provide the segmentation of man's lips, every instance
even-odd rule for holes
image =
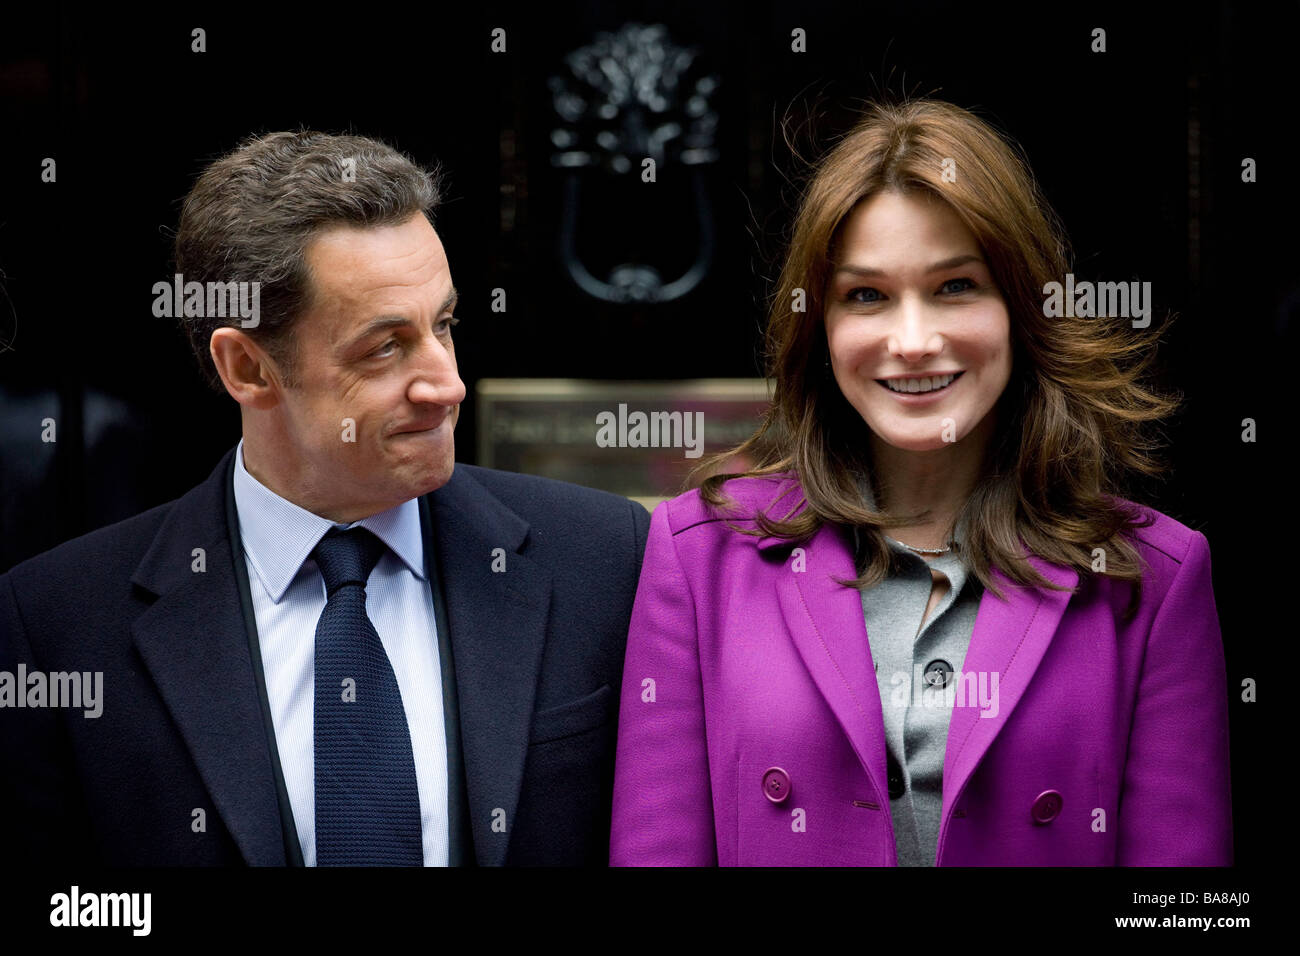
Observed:
[[[394,435],[413,434],[418,434],[434,430],[442,426],[448,419],[445,417],[434,424],[405,429],[393,433]]]

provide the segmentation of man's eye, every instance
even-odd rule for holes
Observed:
[[[439,321],[443,327],[443,331],[450,331],[451,328],[459,324],[459,319],[452,316],[448,316]]]
[[[396,347],[397,343],[396,339],[390,339],[387,343],[371,353],[369,357],[382,357],[392,353],[387,351],[391,345],[392,346]]]

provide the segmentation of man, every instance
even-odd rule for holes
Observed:
[[[57,547],[0,575],[0,668],[24,702],[0,699],[0,791],[7,848],[22,846],[33,860],[121,865],[402,865],[605,864],[608,854],[614,730],[627,627],[648,526],[646,509],[616,496],[554,481],[454,464],[453,431],[464,395],[451,339],[457,296],[444,250],[430,219],[438,201],[438,179],[381,143],[361,137],[282,132],[251,139],[204,171],[184,203],[176,239],[177,270],[185,284],[251,283],[254,312],[211,308],[212,296],[185,309],[185,327],[209,382],[239,403],[243,437],[205,481],[177,500]],[[61,675],[102,675],[101,714],[57,706],[31,689]]]

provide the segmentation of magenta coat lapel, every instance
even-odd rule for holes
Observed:
[[[777,580],[777,594],[786,625],[805,665],[850,740],[878,794],[888,793],[882,705],[870,659],[857,649],[869,645],[859,592],[835,583],[856,577],[850,540],[841,526],[825,524],[803,548],[802,571],[793,571],[794,552]],[[982,597],[968,652],[960,671],[974,675],[979,687],[992,691],[992,706],[953,707],[944,770],[944,824],[975,767],[1016,707],[1045,652],[1068,605],[1071,592],[1017,586],[995,568],[994,575],[1006,597],[1001,600],[987,588]],[[1030,563],[1052,583],[1072,589],[1077,585],[1078,573],[1030,555]],[[759,541],[760,551],[790,545],[780,539],[768,536]]]

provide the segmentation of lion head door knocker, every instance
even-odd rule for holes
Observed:
[[[663,25],[627,24],[614,33],[600,32],[592,43],[565,57],[566,75],[550,77],[549,85],[560,124],[552,131],[553,165],[565,170],[564,207],[561,219],[560,256],[573,280],[588,295],[612,303],[664,303],[681,297],[698,285],[708,272],[713,253],[713,224],[703,167],[718,160],[714,140],[718,117],[709,104],[719,80],[696,69],[696,51],[674,45]],[[678,277],[666,281],[651,262],[634,262],[617,265],[604,280],[591,273],[576,250],[577,211],[583,176],[601,173],[625,176],[652,166],[645,160],[653,160],[653,169],[676,163],[690,168],[691,186],[698,223],[698,244],[692,264]]]

